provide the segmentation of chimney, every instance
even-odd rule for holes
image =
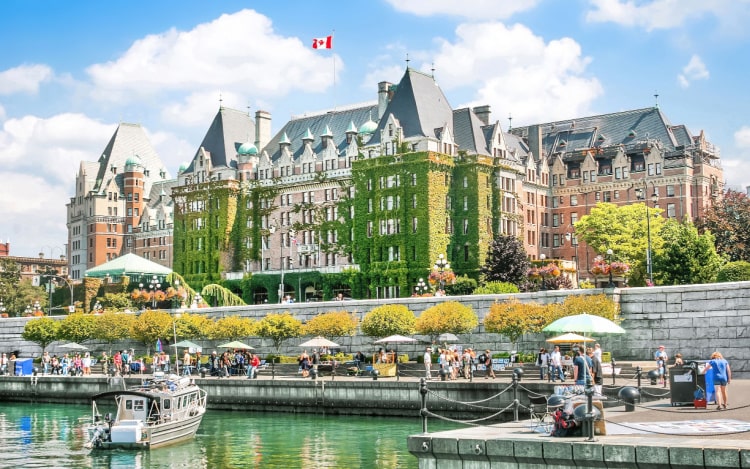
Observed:
[[[392,84],[388,82],[384,81],[378,84],[378,121],[382,118],[389,103],[392,97],[392,93],[390,91]]]
[[[533,125],[529,127],[528,136],[528,143],[530,150],[534,156],[537,160],[542,158],[542,133],[540,125]]]
[[[255,138],[255,145],[259,153],[263,151],[262,150],[269,142],[271,138],[271,115],[268,111],[258,110],[255,114],[255,129],[256,133]]]
[[[490,117],[491,114],[490,105],[484,105],[478,106],[473,108],[473,111],[484,125],[489,125]]]

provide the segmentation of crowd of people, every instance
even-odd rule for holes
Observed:
[[[450,380],[455,380],[461,377],[467,379],[471,379],[476,365],[483,365],[485,379],[494,378],[496,377],[494,372],[491,353],[489,348],[477,356],[477,351],[471,348],[466,348],[461,351],[456,347],[446,348],[437,347],[437,358],[438,372],[442,374],[441,370],[445,370],[446,378]],[[433,351],[432,347],[426,347],[423,358],[426,379],[432,379],[432,375]]]

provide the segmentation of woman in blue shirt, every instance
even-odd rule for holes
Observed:
[[[716,390],[716,398],[717,410],[727,409],[727,393],[726,386],[731,380],[731,370],[729,365],[720,352],[716,351],[711,354],[711,359],[706,366],[706,370],[713,369],[713,383]]]

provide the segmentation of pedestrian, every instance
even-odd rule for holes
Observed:
[[[251,358],[249,364],[250,370],[250,374],[248,379],[252,379],[257,378],[258,367],[260,366],[260,362],[259,355],[257,354],[251,354]]]
[[[675,353],[675,367],[682,367],[684,366],[684,362],[683,357],[681,353],[677,353],[676,355]]]
[[[540,368],[539,369],[540,380],[544,380],[546,375],[549,370],[550,355],[547,350],[543,346],[537,355],[536,365]]]
[[[552,353],[550,355],[550,359],[552,368],[551,373],[552,377],[552,381],[555,382],[558,377],[562,383],[565,381],[565,375],[562,366],[562,356],[560,352],[559,346],[555,346]]]
[[[42,360],[43,370],[43,374],[46,375],[49,373],[50,369],[51,358],[48,351],[43,352]]]
[[[595,349],[589,348],[587,349],[587,353],[591,361],[591,373],[593,378],[594,390],[595,395],[601,395],[603,380],[602,368],[600,359],[596,356]]]
[[[599,343],[595,343],[593,352],[595,357],[597,357],[600,363],[602,362],[602,351],[601,347]]]
[[[485,367],[485,379],[491,377],[494,379],[496,378],[493,367],[492,358],[490,349],[486,349],[484,354],[480,355],[479,360]]]
[[[185,349],[182,362],[183,364],[183,374],[187,376],[190,376],[191,374],[192,358],[190,354],[188,349]]]
[[[713,369],[713,382],[715,389],[715,398],[717,406],[717,410],[723,410],[727,408],[728,399],[727,396],[727,386],[731,381],[731,369],[727,361],[720,352],[716,351],[712,353],[710,361],[706,365],[706,370]]]
[[[426,349],[423,357],[425,370],[425,376],[427,380],[431,380],[431,373],[432,353],[432,349],[431,347],[427,347]]]
[[[665,384],[666,366],[667,366],[668,356],[665,350],[665,346],[661,344],[654,353],[654,357],[659,375],[660,384]]]
[[[0,374],[4,375],[7,374],[8,370],[8,360],[7,355],[6,353],[2,353],[0,357]]]
[[[586,385],[588,380],[590,380],[590,374],[589,365],[581,349],[577,348],[576,354],[573,363],[573,378],[575,385],[579,388]]]

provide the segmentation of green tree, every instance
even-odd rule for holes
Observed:
[[[356,316],[346,311],[330,311],[315,316],[306,322],[304,326],[304,331],[305,335],[330,337],[353,336],[356,332],[359,322]]]
[[[202,289],[201,294],[208,304],[214,304],[218,306],[244,306],[245,302],[238,296],[233,293],[228,289],[218,284],[209,284]]]
[[[121,293],[105,293],[104,297],[97,298],[104,310],[109,311],[119,312],[131,309],[133,309],[133,305],[131,300],[131,296],[127,293],[123,292]]]
[[[0,257],[0,298],[9,316],[16,316],[22,311],[25,305],[21,306],[17,299],[17,291],[21,276],[20,266],[13,260],[9,258]]]
[[[484,324],[486,332],[498,333],[506,336],[513,345],[514,349],[517,349],[517,342],[524,334],[531,333],[540,332],[543,326],[548,324],[553,311],[551,307],[534,303],[522,303],[515,299],[508,302],[493,304],[484,320]]]
[[[548,323],[553,321],[561,317],[586,313],[589,314],[599,316],[615,321],[619,315],[619,305],[610,297],[605,294],[596,294],[592,295],[568,295],[562,303],[553,305],[552,314]]]
[[[150,347],[155,344],[158,339],[172,337],[172,316],[164,311],[150,310],[142,313],[135,319],[131,325],[130,332],[133,339],[140,341],[146,346],[146,354],[150,356]]]
[[[43,353],[48,345],[58,339],[59,322],[49,317],[42,317],[42,318],[31,320],[27,322],[22,333],[22,338],[35,343],[41,347]]]
[[[195,339],[206,339],[210,337],[213,331],[214,325],[214,321],[204,315],[198,314],[182,313],[176,320],[176,330],[178,338]]]
[[[118,341],[124,340],[130,337],[132,326],[136,319],[135,315],[129,314],[118,313],[111,311],[105,311],[103,314],[95,316],[94,327],[92,334],[92,338],[106,342],[109,346],[110,356],[112,353],[112,344]]]
[[[80,343],[93,338],[96,327],[95,320],[95,316],[80,313],[66,315],[59,323],[59,330],[58,334],[60,339]]]
[[[493,240],[488,250],[486,264],[480,269],[485,282],[495,281],[512,283],[518,285],[524,282],[530,266],[524,246],[520,239],[514,236],[506,235],[500,235]]]
[[[729,261],[750,260],[750,199],[745,193],[729,189],[725,192],[722,197],[715,200],[711,206],[704,211],[702,217],[696,221],[696,225],[701,233],[710,231],[715,238],[715,246],[718,253],[727,256]]]
[[[608,249],[613,249],[613,260],[628,263],[631,267],[629,275],[631,285],[644,285],[646,276],[646,254],[648,243],[648,230],[649,223],[646,216],[647,212],[650,217],[650,226],[652,253],[657,252],[661,248],[663,241],[659,233],[665,220],[659,215],[662,209],[654,208],[647,209],[646,204],[640,203],[620,206],[610,203],[600,203],[591,209],[590,214],[583,216],[575,225],[576,234],[582,240],[595,252],[604,256]]]
[[[233,315],[218,319],[214,324],[211,333],[211,339],[220,339],[237,340],[245,338],[253,334],[255,325],[253,320],[239,316]]]
[[[733,261],[735,262],[730,262],[721,267],[717,275],[717,282],[727,282],[750,281],[750,262],[744,261]]]
[[[284,341],[291,338],[299,337],[302,333],[303,327],[301,321],[297,319],[288,312],[278,314],[270,314],[266,316],[257,323],[255,329],[255,334],[260,337],[267,338],[272,340],[277,353],[279,353],[281,347]]]
[[[478,325],[478,317],[471,307],[455,301],[447,301],[435,305],[423,311],[416,320],[415,327],[417,333],[430,336],[431,342],[435,343],[439,335],[443,333],[464,334],[469,333],[475,329]]]
[[[384,337],[397,334],[404,335],[409,335],[415,333],[415,317],[413,312],[404,305],[400,304],[389,304],[376,307],[364,316],[361,326],[361,329],[364,334],[375,337]]]
[[[664,247],[655,254],[653,263],[655,277],[659,279],[659,283],[667,285],[683,285],[688,284],[711,283],[716,281],[717,274],[724,260],[716,253],[713,236],[709,231],[699,235],[697,228],[691,222],[681,223],[670,219],[663,227],[660,234],[664,240]]]

